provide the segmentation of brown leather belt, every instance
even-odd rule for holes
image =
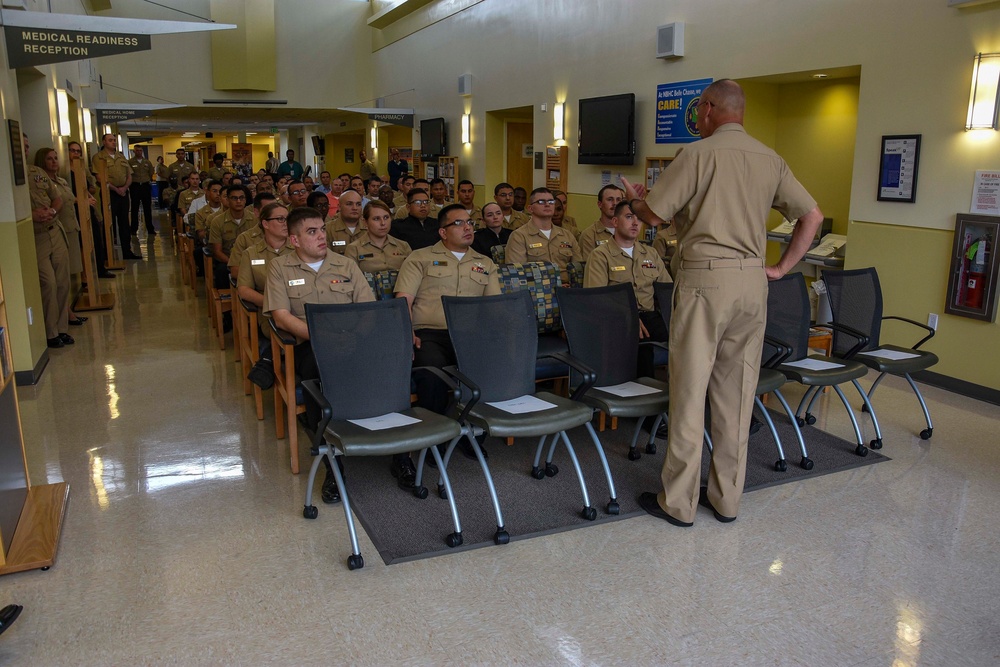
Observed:
[[[762,268],[764,265],[764,259],[757,257],[750,257],[742,259],[717,259],[701,261],[691,261],[685,260],[680,262],[680,269],[704,269],[733,268]]]

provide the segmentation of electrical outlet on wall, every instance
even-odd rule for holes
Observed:
[[[937,331],[938,325],[938,314],[933,313],[929,313],[927,321],[927,325],[933,329],[933,330]]]
[[[33,325],[33,308],[28,306],[27,311],[27,316],[28,324],[29,326]]]

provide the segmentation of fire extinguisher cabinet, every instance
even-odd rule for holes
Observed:
[[[1000,264],[997,249],[997,241],[1000,234],[1000,217],[966,214],[957,214],[945,313],[995,322],[998,291],[998,271]]]

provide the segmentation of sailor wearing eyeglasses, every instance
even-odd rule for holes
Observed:
[[[567,264],[571,262],[579,262],[581,258],[579,246],[573,234],[567,230],[553,225],[552,218],[555,208],[555,195],[546,188],[537,188],[531,192],[529,200],[530,221],[513,231],[507,243],[505,255],[506,261],[512,263],[538,262],[545,261],[555,264],[559,269],[563,284],[568,284]]]

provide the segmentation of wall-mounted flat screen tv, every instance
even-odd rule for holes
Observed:
[[[635,158],[635,94],[630,93],[596,98],[579,99],[578,164],[619,165],[633,165]]]
[[[445,120],[442,118],[429,119],[421,120],[420,124],[421,146],[421,154],[426,157],[431,157],[447,155],[447,148],[446,141],[447,137]]]

